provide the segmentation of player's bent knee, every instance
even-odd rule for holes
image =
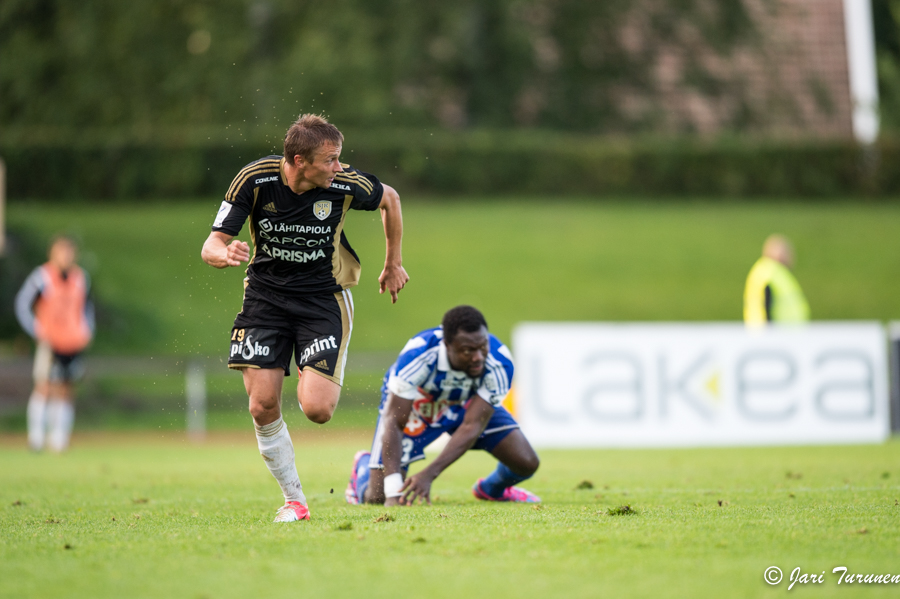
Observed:
[[[324,424],[331,420],[333,413],[333,409],[331,410],[323,408],[316,406],[318,407],[303,408],[304,413],[309,420],[318,424]]]
[[[323,424],[331,420],[339,400],[341,388],[338,384],[316,373],[306,370],[301,377],[298,387],[298,400],[304,413],[309,420],[318,424]]]
[[[275,421],[278,417],[278,410],[266,409],[258,405],[251,404],[249,411],[255,423],[262,426]]]
[[[540,460],[536,454],[533,454],[526,459],[523,466],[527,471],[527,476],[532,476],[538,469],[540,465]]]
[[[540,463],[538,456],[533,452],[528,452],[519,455],[513,460],[511,460],[506,464],[512,471],[521,476],[530,477],[538,470]]]
[[[523,450],[520,455],[519,462],[523,471],[519,474],[526,476],[532,476],[538,469],[540,465],[540,460],[533,448],[532,449],[529,443]]]
[[[257,424],[264,425],[276,421],[280,413],[279,404],[276,398],[259,398],[251,396],[249,403],[249,411],[254,420]]]
[[[300,406],[306,417],[311,421],[318,424],[323,424],[330,421],[336,408],[337,402],[327,398],[325,399],[318,398],[314,399],[310,398],[300,400]]]

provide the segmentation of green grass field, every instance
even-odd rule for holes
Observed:
[[[196,446],[172,434],[77,436],[73,450],[64,456],[27,454],[22,439],[7,440],[0,448],[0,597],[186,597],[191,598],[266,597],[751,597],[784,596],[792,569],[825,575],[825,582],[790,591],[806,597],[896,597],[898,585],[839,585],[831,570],[838,565],[860,574],[900,574],[900,442],[873,446],[619,451],[543,451],[540,471],[525,485],[543,497],[543,506],[480,504],[471,497],[469,486],[494,467],[489,455],[473,451],[435,482],[433,506],[391,509],[347,506],[342,497],[353,451],[368,444],[368,435],[351,428],[301,429],[292,423],[301,474],[314,520],[280,526],[270,522],[281,495],[259,457],[250,430]],[[769,565],[782,568],[786,581],[771,588],[762,579]],[[637,514],[609,516],[608,509],[626,504]]]
[[[604,201],[573,198],[469,199],[404,197],[404,261],[411,278],[397,305],[377,293],[377,280],[385,252],[378,213],[353,212],[348,218],[347,235],[363,260],[363,280],[355,292],[356,318],[351,351],[398,350],[413,333],[436,324],[445,310],[459,303],[473,303],[484,311],[493,332],[508,342],[514,323],[532,320],[740,320],[744,280],[768,233],[782,232],[794,239],[798,256],[796,274],[808,297],[814,319],[900,319],[900,204]],[[203,264],[198,256],[219,203],[216,199],[180,203],[74,204],[11,203],[8,215],[9,226],[45,239],[60,229],[74,232],[84,240],[84,263],[92,273],[98,299],[116,309],[115,319],[99,332],[94,352],[111,354],[220,356],[227,346],[226,335],[240,306],[242,269],[216,270]]]
[[[897,596],[897,585],[839,587],[831,569],[843,565],[860,574],[900,573],[900,441],[877,446],[619,451],[542,451],[542,468],[526,486],[545,498],[542,507],[476,504],[468,488],[494,466],[489,456],[474,451],[437,481],[433,506],[389,510],[345,506],[342,495],[354,451],[369,444],[381,371],[369,368],[351,371],[335,419],[323,429],[304,421],[293,398],[293,378],[283,396],[314,521],[284,526],[270,523],[281,498],[256,449],[239,375],[209,373],[211,440],[199,446],[183,440],[183,374],[152,372],[84,381],[73,451],[63,456],[29,454],[21,433],[0,435],[0,597],[230,597],[281,596],[718,597],[773,596],[787,592],[787,581],[772,588],[762,580],[768,566],[826,575],[824,584],[790,591],[811,596]],[[583,199],[405,199],[404,258],[412,279],[397,306],[376,292],[384,243],[377,214],[355,213],[348,219],[348,236],[363,259],[363,281],[355,291],[356,319],[351,352],[396,352],[416,331],[436,324],[444,310],[464,301],[482,307],[494,332],[507,341],[516,322],[533,320],[739,320],[744,279],[767,234],[777,231],[794,238],[799,258],[796,272],[817,319],[900,319],[900,204],[847,204],[594,201]],[[182,203],[72,205],[13,202],[9,207],[9,226],[42,239],[61,229],[80,235],[100,306],[107,309],[93,355],[220,357],[240,302],[242,270],[217,271],[201,263],[198,252],[219,203],[213,199]],[[10,413],[0,419],[0,430],[24,430],[24,414]],[[123,397],[143,404],[134,411],[109,408]],[[627,504],[636,515],[609,515],[608,510]]]

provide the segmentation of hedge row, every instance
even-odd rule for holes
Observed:
[[[821,143],[675,142],[621,142],[592,138],[515,132],[507,134],[480,132],[462,134],[410,132],[348,134],[343,159],[402,189],[437,193],[560,194],[668,196],[783,197],[889,196],[900,194],[900,144],[888,140],[868,149],[844,142]],[[80,198],[103,199],[158,198],[222,195],[237,171],[246,163],[273,152],[272,142],[154,142],[119,143],[0,143],[0,154],[7,163],[8,194],[12,201],[22,198]]]

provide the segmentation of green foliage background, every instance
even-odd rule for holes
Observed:
[[[386,1],[338,0],[325,4],[302,0],[155,0],[115,1],[8,0],[0,6],[0,151],[8,166],[10,196],[17,198],[93,198],[186,197],[220,193],[240,166],[280,148],[285,126],[302,111],[325,112],[347,132],[345,159],[412,188],[447,193],[477,193],[492,189],[531,193],[563,188],[568,193],[601,194],[748,196],[895,195],[900,188],[900,150],[892,138],[900,126],[900,39],[897,0],[873,0],[885,139],[871,152],[862,151],[851,143],[814,140],[770,143],[749,138],[767,113],[742,100],[747,90],[708,70],[691,47],[707,48],[726,58],[761,41],[744,0],[664,0],[636,5],[629,1],[534,0]],[[710,98],[725,94],[736,99],[719,139],[698,141],[689,126],[668,123],[654,69],[663,48],[684,48],[685,72],[676,85]],[[622,95],[640,97],[641,111],[627,110]],[[625,34],[633,26],[642,31],[638,45]],[[762,10],[779,11],[778,1],[762,2]]]
[[[387,1],[341,0],[325,3],[304,0],[157,0],[65,2],[61,0],[7,0],[0,8],[0,98],[0,127],[14,125],[41,128],[127,128],[139,137],[160,128],[274,122],[281,128],[301,110],[323,110],[344,126],[395,126],[506,127],[521,125],[589,132],[645,130],[653,126],[653,118],[635,121],[613,107],[611,83],[649,92],[652,66],[647,58],[678,36],[678,21],[688,19],[709,44],[724,51],[753,32],[742,0],[724,0],[711,5],[697,0],[677,0],[644,6],[648,41],[639,54],[626,52],[620,30],[632,4],[626,1],[534,0]],[[710,77],[698,63],[691,70],[698,75],[687,85],[709,86]]]
[[[753,44],[758,36],[744,0],[669,0],[642,4],[639,15],[644,34],[639,52],[621,32],[635,12],[632,1],[583,2],[579,0],[461,0],[456,2],[388,0],[375,4],[361,0],[336,0],[327,4],[305,0],[91,0],[75,3],[58,0],[6,0],[0,7],[0,125],[3,138],[18,130],[29,136],[96,129],[120,130],[139,140],[164,129],[180,131],[271,123],[280,131],[299,111],[324,111],[346,127],[442,126],[452,128],[496,128],[525,127],[595,133],[656,131],[659,111],[625,114],[612,99],[625,88],[653,102],[653,58],[662,46],[685,44],[681,25],[688,22],[702,43],[725,56],[739,44]],[[893,134],[900,126],[900,14],[897,0],[872,0],[884,128]],[[683,86],[714,96],[729,86],[688,52]],[[761,116],[736,109],[729,127],[738,132]],[[763,10],[777,10],[777,2],[766,1]]]
[[[872,0],[873,22],[875,32],[877,69],[878,73],[882,130],[890,135],[896,136],[900,128],[900,0]]]

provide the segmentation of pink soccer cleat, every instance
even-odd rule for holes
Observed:
[[[481,488],[481,484],[484,479],[479,479],[474,486],[472,490],[475,497],[480,500],[506,502],[529,503],[540,503],[541,499],[534,494],[524,489],[517,487],[507,487],[500,498],[496,498],[488,495]]]
[[[310,514],[307,506],[298,502],[289,501],[285,503],[285,505],[278,509],[274,522],[290,522],[302,520],[310,520]]]
[[[355,455],[353,461],[351,476],[349,480],[347,488],[345,490],[345,499],[348,504],[355,505],[359,505],[359,499],[357,493],[358,467],[360,459],[370,454],[370,452],[365,450],[360,450]]]

